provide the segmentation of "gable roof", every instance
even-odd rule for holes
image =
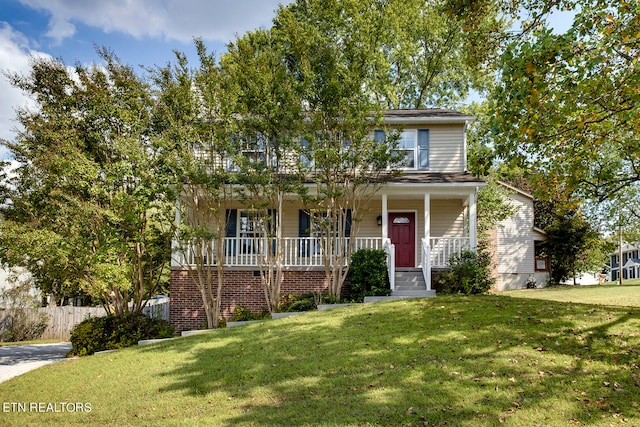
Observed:
[[[531,194],[527,192],[509,184],[503,181],[497,180],[496,182],[506,188],[527,198],[533,201],[535,200],[534,196]]]

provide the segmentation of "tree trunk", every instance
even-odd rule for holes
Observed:
[[[622,229],[622,225],[620,225],[619,228],[619,254],[618,252],[619,258],[619,283],[617,284],[622,285],[623,283],[623,269],[622,271],[623,263],[623,240]]]

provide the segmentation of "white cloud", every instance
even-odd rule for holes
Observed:
[[[236,34],[263,26],[269,26],[280,1],[275,0],[111,0],[21,0],[22,3],[32,8],[48,12],[51,16],[47,35],[51,37],[59,43],[65,38],[73,36],[76,30],[74,23],[79,23],[98,28],[106,32],[120,32],[137,38],[156,37],[183,42],[190,42],[193,37],[201,37],[205,40],[226,42],[232,40]],[[290,0],[282,1],[287,4]]]
[[[4,73],[0,75],[0,127],[0,138],[10,140],[15,139],[15,130],[19,125],[16,121],[16,108],[29,105],[29,99],[25,97],[21,90],[14,88],[4,74],[27,73],[30,68],[30,57],[48,57],[49,55],[31,49],[29,42],[26,37],[20,33],[15,31],[11,26],[4,22],[0,22],[0,70]],[[0,146],[0,159],[7,158],[7,150]]]

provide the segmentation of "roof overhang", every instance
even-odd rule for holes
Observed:
[[[384,112],[383,119],[384,123],[393,125],[402,124],[468,124],[475,120],[475,116],[467,115],[453,110],[441,109],[424,109],[422,110],[388,110]]]

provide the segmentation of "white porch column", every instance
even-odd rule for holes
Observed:
[[[425,239],[426,243],[426,248],[421,244],[422,250],[428,252],[422,256],[422,269],[424,274],[426,285],[427,292],[431,290],[431,266],[430,243],[430,224],[431,220],[430,209],[430,193],[424,193],[424,234],[423,238]]]
[[[475,251],[477,247],[477,193],[478,189],[476,188],[469,196],[469,231],[470,247],[472,251]]]
[[[388,213],[387,194],[383,192],[382,197],[382,235],[383,243],[388,237]]]
[[[424,237],[430,245],[430,193],[425,193],[424,196]]]

